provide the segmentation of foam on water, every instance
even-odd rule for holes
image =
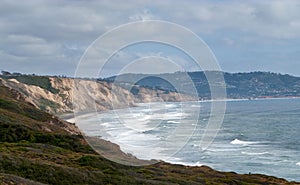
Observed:
[[[105,122],[101,123],[102,126],[109,127],[114,127],[114,122]]]
[[[120,147],[122,151],[126,151],[125,152],[134,154],[137,158],[147,160],[155,159],[156,160],[163,160],[168,161],[166,160],[170,157],[168,156],[163,154],[163,148],[156,147],[152,147],[152,150],[149,150],[149,148],[141,146],[138,147],[130,145],[119,145],[122,147]],[[147,152],[144,151],[147,150]],[[151,158],[148,157],[151,156]]]
[[[234,140],[230,142],[231,144],[236,145],[241,145],[245,146],[248,145],[257,144],[258,142],[244,141],[238,139],[234,139]]]
[[[268,152],[246,152],[242,151],[241,153],[247,155],[255,155],[253,156],[258,155],[265,155],[270,153]]]
[[[75,118],[71,118],[69,119],[65,120],[70,123],[75,123]]]
[[[178,106],[175,104],[165,104],[165,107],[168,108],[174,108]]]
[[[197,108],[201,107],[201,105],[191,105],[192,108]]]
[[[181,122],[177,121],[169,120],[171,121],[167,121],[167,123],[175,123],[176,124]]]
[[[171,162],[174,164],[176,164],[188,166],[198,166],[199,167],[205,165],[199,161],[195,162],[186,162],[176,161],[172,159]],[[169,162],[171,161],[166,161]]]
[[[226,152],[235,152],[239,150],[240,149],[227,147],[219,148],[212,147],[208,149],[205,150],[208,152],[212,152],[210,153],[215,152],[219,153]]]
[[[121,143],[133,145],[145,145],[143,146],[151,145],[151,143],[155,143],[155,142],[159,141],[159,138],[156,136],[150,134],[146,134],[133,131],[129,130],[131,131],[124,132],[115,137],[116,140]]]

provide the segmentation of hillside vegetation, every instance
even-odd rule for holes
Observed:
[[[49,91],[55,94],[56,94],[60,91],[59,90],[52,87],[51,82],[49,78],[45,76],[27,75],[3,75],[0,77],[7,79],[15,79],[20,82],[29,85],[34,85],[40,87]]]

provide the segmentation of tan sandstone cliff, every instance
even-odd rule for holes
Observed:
[[[99,81],[84,79],[63,78],[55,77],[49,77],[49,79],[53,88],[58,90],[56,94],[44,88],[35,85],[31,85],[19,82],[19,81],[13,78],[7,79],[1,79],[1,83],[7,87],[17,90],[24,96],[26,101],[43,110],[45,110],[51,113],[64,113],[73,112],[74,109],[81,111],[89,111],[96,110],[100,111],[131,106],[133,106],[137,103],[141,103],[163,101],[184,101],[195,100],[195,98],[174,92],[168,92],[161,90],[154,90],[141,87],[138,87],[138,93],[134,94],[127,90],[121,87],[105,81]]]

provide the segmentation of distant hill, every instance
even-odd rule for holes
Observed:
[[[275,97],[287,97],[300,96],[300,77],[294,77],[294,76],[268,72],[261,72],[239,73],[229,73],[225,72],[223,73],[226,85],[227,95],[228,98],[252,98]],[[190,77],[191,81],[188,80],[184,72],[176,72],[174,73],[169,73],[156,75],[134,74],[125,74],[118,76],[119,85],[126,83],[136,82],[136,86],[137,85],[149,88],[166,90],[173,91],[179,91],[173,87],[175,86],[179,87],[185,91],[180,93],[185,93],[189,94],[192,86],[194,84],[200,99],[210,99],[210,92],[209,85],[204,72],[189,72],[186,74]],[[175,79],[175,85],[170,83],[162,79]],[[112,82],[117,78],[115,76],[104,79],[111,82]],[[220,72],[209,71],[205,73],[211,74]]]

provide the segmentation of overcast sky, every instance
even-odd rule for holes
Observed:
[[[15,72],[56,75],[64,75],[73,76],[80,58],[91,43],[104,33],[122,24],[142,20],[160,20],[169,21],[183,26],[194,32],[207,43],[215,55],[222,69],[228,72],[263,71],[279,72],[300,76],[300,1],[281,0],[267,1],[235,1],[231,0],[225,1],[180,1],[168,0],[158,1],[149,0],[133,1],[118,0],[110,1],[106,0],[92,1],[75,0],[71,1],[61,0],[50,0],[46,1],[38,0],[15,1],[11,0],[0,0],[0,69]],[[149,47],[143,46],[120,51],[119,60],[137,60],[139,56],[145,56],[150,53],[156,56],[170,56],[182,61],[187,58],[174,55],[174,51],[169,53],[167,48],[153,46]],[[116,56],[110,64],[110,69],[114,69],[114,65],[119,65]]]

